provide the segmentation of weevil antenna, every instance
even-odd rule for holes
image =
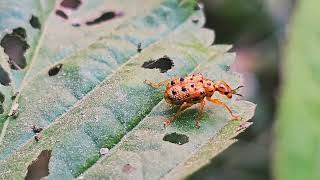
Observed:
[[[236,88],[232,90],[232,94],[234,94],[242,97],[244,96],[236,92],[239,90],[239,89],[244,87],[245,86],[241,85]]]

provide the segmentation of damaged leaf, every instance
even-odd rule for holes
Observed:
[[[9,88],[19,87],[11,92],[10,101],[15,91],[19,93],[9,107],[19,104],[17,117],[5,117],[0,140],[0,173],[4,179],[14,177],[20,179],[26,178],[31,172],[30,168],[44,152],[50,153],[44,175],[48,179],[98,178],[107,179],[112,177],[146,179],[153,177],[160,178],[173,173],[181,175],[178,165],[187,162],[200,151],[203,146],[211,143],[224,132],[223,129],[227,128],[228,136],[223,140],[228,141],[237,131],[238,126],[252,117],[255,105],[249,102],[223,99],[238,114],[244,119],[240,122],[231,122],[229,115],[223,108],[211,105],[207,105],[200,130],[194,127],[194,119],[198,111],[195,107],[185,111],[181,117],[167,129],[163,129],[163,120],[171,116],[176,109],[163,102],[163,89],[153,89],[143,83],[146,78],[152,81],[159,81],[177,76],[184,76],[195,71],[200,71],[210,79],[222,78],[236,88],[240,82],[240,76],[235,73],[223,71],[219,65],[230,66],[234,60],[234,54],[226,53],[231,47],[221,45],[211,46],[215,35],[211,30],[203,28],[204,20],[203,12],[194,10],[195,0],[160,0],[156,1],[126,0],[125,2],[107,1],[125,13],[121,17],[81,29],[81,35],[67,28],[65,34],[53,41],[43,41],[52,33],[63,34],[56,31],[61,28],[46,30],[46,25],[42,26],[42,44],[38,46],[32,61],[33,66],[26,66],[26,74],[18,77],[22,78],[21,87],[16,79]],[[87,1],[82,1],[81,5],[68,14],[68,21],[56,17],[54,7],[50,13],[47,22],[52,18],[58,23],[66,23],[81,12],[91,11],[86,5]],[[142,65],[150,60],[170,61],[169,66],[146,68]],[[57,49],[47,47],[58,47],[58,44],[65,46],[68,40],[78,43],[67,44],[76,49],[61,55]],[[108,22],[113,23],[114,30],[99,31]],[[137,51],[138,44],[143,44],[143,51]],[[113,171],[105,170],[114,164]],[[81,26],[76,28],[68,24],[71,29],[84,28]],[[206,157],[211,158],[218,150]],[[194,18],[199,19],[198,23],[193,22]],[[9,77],[16,77],[9,71]],[[141,3],[146,4],[142,11]],[[94,36],[98,41],[91,41]],[[168,138],[169,133],[174,135]],[[95,35],[89,35],[97,31]]]

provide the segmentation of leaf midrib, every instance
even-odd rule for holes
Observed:
[[[40,36],[38,39],[36,47],[32,54],[30,64],[27,68],[26,72],[24,76],[21,84],[18,90],[14,87],[17,86],[13,83],[11,84],[13,93],[19,92],[18,93],[16,97],[12,102],[11,109],[10,107],[9,114],[10,114],[15,104],[17,104],[19,99],[21,95],[21,91],[23,90],[25,85],[27,81],[25,81],[27,78],[30,72],[30,70],[34,62],[38,55],[39,50],[43,41],[44,34],[47,27],[48,21],[45,20],[47,19],[51,16],[55,6],[53,6],[53,7],[49,14],[46,18],[43,19],[44,24],[41,32],[40,31]],[[1,144],[5,135],[8,125],[10,122],[10,116],[8,116],[5,121],[3,127],[1,131],[0,138],[0,144]],[[39,2],[39,6],[41,10],[41,15],[43,12],[42,6]],[[11,74],[11,70],[10,72],[9,76]],[[55,5],[57,3],[56,1]]]
[[[101,84],[108,80],[118,72],[118,70],[130,63],[130,59],[134,58],[134,57],[139,55],[138,51],[137,53],[129,57],[126,62],[122,64],[114,70],[102,81],[98,84],[89,92],[79,100],[65,112],[58,117],[53,120],[53,123],[51,123],[45,128],[43,129],[45,130],[49,128],[57,123],[59,123],[59,120],[68,114],[74,109],[77,107],[93,93],[98,89],[99,89]],[[185,24],[189,19],[195,12],[193,12],[183,21],[178,25],[173,28],[173,29],[164,36],[159,37],[157,40],[143,48],[145,49],[148,48],[153,45],[158,43],[172,34],[183,24]],[[71,55],[62,59],[62,60],[56,63],[57,64],[61,63],[66,60],[67,60],[71,57],[85,50],[93,44],[96,42],[94,42],[87,47],[81,50],[77,51]],[[32,138],[28,138],[30,139],[24,143],[21,144],[17,150],[8,157],[9,159],[12,155],[13,157],[17,151],[27,144],[32,142]],[[29,81],[25,81],[25,83],[27,83],[48,70],[52,65],[51,65],[44,69],[38,73],[31,79]],[[21,94],[21,92],[20,91],[15,100],[18,100]],[[5,123],[9,120],[8,125],[10,121],[10,116],[5,122]],[[113,31],[121,25],[123,24],[122,22],[119,26],[115,27]],[[6,129],[3,129],[1,133],[0,137],[2,136],[2,132]],[[0,139],[0,145],[1,143],[3,139]],[[152,111],[150,111],[147,115],[151,112]],[[153,9],[149,10],[152,11]],[[3,137],[5,136],[4,134]]]

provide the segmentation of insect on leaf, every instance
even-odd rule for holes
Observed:
[[[226,52],[231,46],[220,45],[212,46],[214,35],[213,31],[203,28],[204,18],[202,10],[196,10],[194,0],[163,0],[148,2],[149,10],[139,11],[141,0],[119,2],[113,1],[106,1],[115,8],[119,8],[123,12],[113,23],[114,28],[109,29],[106,25],[99,28],[107,28],[103,33],[96,27],[108,22],[102,22],[86,27],[69,25],[73,28],[81,28],[89,34],[97,31],[96,40],[89,43],[82,44],[81,36],[76,37],[72,45],[82,46],[45,65],[36,60],[46,51],[41,49],[43,45],[39,46],[31,66],[26,66],[25,74],[19,75],[21,81],[14,81],[6,92],[10,93],[10,89],[20,89],[18,97],[8,104],[19,103],[18,114],[14,117],[4,117],[3,121],[0,151],[0,174],[5,178],[15,177],[21,179],[32,173],[28,172],[28,167],[42,154],[50,154],[48,165],[48,179],[70,179],[78,177],[107,179],[112,177],[144,179],[179,176],[185,177],[183,164],[191,161],[194,156],[201,152],[201,148],[217,142],[217,138],[224,137],[220,147],[225,147],[235,141],[230,140],[237,132],[237,126],[253,117],[255,105],[249,102],[223,99],[236,113],[243,117],[242,121],[232,122],[227,112],[222,108],[207,104],[200,129],[194,128],[194,119],[197,113],[196,107],[190,108],[167,129],[163,129],[163,120],[171,116],[176,109],[163,102],[163,89],[154,89],[144,84],[143,80],[160,81],[173,77],[184,76],[195,71],[202,71],[206,77],[214,79],[220,78],[226,81],[234,88],[240,84],[240,76],[235,73],[223,71],[221,64],[230,66],[234,60],[234,54]],[[69,15],[67,21],[78,15],[84,17],[91,10],[101,6],[101,1],[85,1],[75,9],[74,15]],[[146,62],[157,61],[164,59],[171,64],[162,71],[160,67],[148,68],[143,66]],[[13,71],[7,63],[5,67],[10,77]],[[219,148],[206,157],[211,158],[223,148]],[[57,15],[50,11],[46,23],[50,24],[50,17]],[[53,43],[68,42],[66,37]],[[35,127],[44,129],[35,135]],[[51,51],[54,57],[59,56],[59,52]],[[49,38],[44,31],[40,38]],[[47,46],[51,46],[49,41],[42,41]],[[194,172],[200,166],[193,168]]]

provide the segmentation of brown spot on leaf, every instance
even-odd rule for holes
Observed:
[[[37,29],[41,29],[41,25],[39,20],[38,17],[37,17],[33,15],[32,16],[29,22],[30,22],[30,24],[33,28]]]
[[[129,164],[125,164],[122,169],[123,172],[128,174],[131,173],[136,170],[136,168]]]
[[[122,13],[118,13],[111,11],[107,12],[106,12],[102,14],[102,15],[95,19],[91,21],[87,21],[86,23],[88,26],[98,24],[103,22],[106,21],[110,20],[116,17],[121,16],[124,14]]]
[[[34,124],[32,127],[33,128],[31,128],[34,133],[40,133],[43,129],[43,128],[35,126]]]
[[[139,54],[142,50],[141,46],[143,45],[140,43],[139,43],[137,47],[137,52],[139,52]]]
[[[166,134],[163,138],[164,141],[167,141],[175,144],[182,145],[188,142],[189,142],[189,137],[183,134],[179,134],[175,132],[174,133]]]
[[[56,10],[55,12],[57,16],[59,16],[64,19],[68,19],[67,13],[66,15],[62,10]]]

